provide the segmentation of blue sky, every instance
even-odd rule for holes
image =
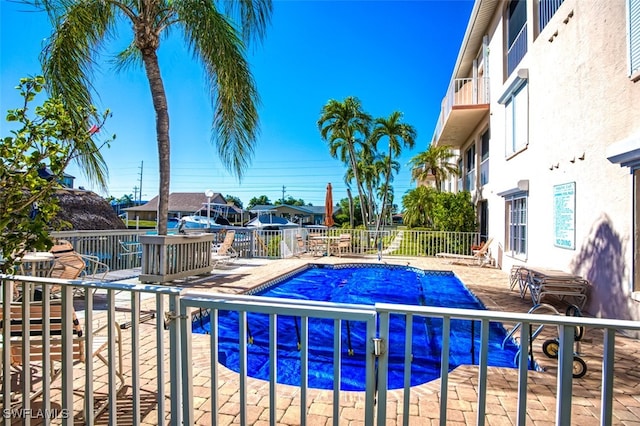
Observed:
[[[379,1],[289,1],[275,0],[272,21],[263,44],[251,47],[247,55],[260,93],[260,134],[251,165],[240,182],[221,165],[211,141],[210,127],[212,112],[200,66],[190,58],[179,37],[163,40],[159,55],[169,105],[171,146],[171,192],[194,192],[211,190],[240,197],[246,206],[251,197],[263,195],[274,201],[285,195],[316,205],[323,205],[326,185],[330,181],[334,189],[334,201],[346,197],[343,164],[329,156],[327,145],[320,137],[316,124],[323,106],[331,99],[342,100],[348,96],[359,97],[365,111],[376,117],[387,117],[395,110],[401,111],[405,122],[415,126],[418,136],[414,150],[405,150],[399,161],[403,168],[393,183],[398,204],[406,191],[414,187],[407,164],[410,158],[428,148],[473,4],[471,0]],[[142,186],[142,199],[149,199],[158,194],[158,168],[154,113],[147,81],[142,68],[118,73],[110,66],[109,58],[130,42],[130,31],[124,27],[120,37],[107,46],[95,74],[94,83],[100,95],[94,101],[99,110],[110,109],[113,114],[100,136],[116,134],[117,138],[103,154],[109,168],[109,194],[119,198]],[[51,32],[45,14],[31,11],[22,4],[0,0],[0,112],[19,106],[20,98],[14,88],[21,77],[40,74],[38,57],[43,41]],[[67,171],[76,177],[76,185],[95,190],[75,165]],[[1,137],[8,136],[9,128],[1,121]]]

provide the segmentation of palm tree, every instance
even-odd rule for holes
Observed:
[[[342,102],[332,99],[323,107],[321,115],[317,123],[322,138],[328,142],[330,154],[333,158],[338,158],[352,168],[361,206],[365,206],[364,194],[361,177],[357,165],[357,149],[369,135],[369,129],[372,117],[363,111],[360,101],[354,97],[348,97]],[[365,209],[361,208],[363,224],[367,224]]]
[[[410,227],[430,226],[432,222],[429,212],[431,211],[433,204],[433,198],[432,194],[435,189],[422,186],[420,186],[407,192],[402,198],[403,208],[403,223]]]
[[[133,39],[130,45],[117,56],[117,64],[122,68],[131,65],[143,65],[150,87],[155,114],[160,176],[158,212],[158,233],[163,236],[167,233],[168,204],[170,181],[170,150],[168,105],[157,54],[160,44],[173,29],[183,36],[191,54],[203,65],[214,109],[213,122],[213,138],[222,163],[240,179],[248,164],[256,140],[258,125],[257,103],[258,95],[245,55],[245,43],[254,40],[261,40],[271,15],[271,0],[208,1],[132,0],[98,1],[28,0],[47,11],[55,29],[42,52],[43,67],[51,95],[61,95],[70,109],[91,104],[91,68],[106,41],[116,35],[119,22],[123,20],[131,23]]]
[[[449,177],[458,175],[459,173],[457,166],[449,161],[455,154],[447,146],[436,146],[430,145],[427,150],[418,154],[411,159],[409,163],[412,168],[412,180],[426,180],[427,176],[433,175],[435,179],[436,190],[441,192],[441,183]]]
[[[402,113],[395,111],[387,118],[380,118],[376,119],[374,129],[371,137],[374,147],[385,136],[388,140],[388,149],[387,164],[385,172],[385,176],[384,187],[387,188],[391,179],[392,165],[393,158],[399,157],[403,146],[411,150],[414,146],[417,133],[415,128],[407,123],[401,123]],[[379,214],[376,225],[376,239],[381,224],[382,216]],[[386,205],[387,191],[384,191],[382,201],[382,211]]]

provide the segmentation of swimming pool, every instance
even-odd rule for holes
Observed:
[[[255,294],[273,297],[327,301],[342,303],[372,305],[377,302],[474,309],[486,309],[452,272],[426,271],[412,267],[372,264],[348,264],[344,265],[313,265],[284,279],[265,284]],[[440,377],[441,337],[442,319],[414,316],[413,323],[411,386],[419,385]],[[334,321],[309,318],[309,387],[323,389],[333,389],[333,345]],[[365,390],[366,331],[364,323],[343,321],[342,325],[341,390]],[[293,385],[300,385],[300,355],[299,351],[300,319],[289,316],[278,316],[277,382]],[[248,314],[248,335],[252,343],[247,347],[248,376],[269,380],[269,327],[267,314]],[[451,319],[450,371],[460,365],[477,364],[479,358],[480,338],[480,321]],[[404,350],[406,321],[404,316],[392,314],[390,324],[388,389],[397,389],[403,387]],[[239,372],[238,339],[238,316],[236,312],[220,311],[219,316],[219,361],[229,369]],[[515,367],[514,361],[518,348],[511,340],[503,347],[506,332],[500,324],[490,323],[488,362],[490,366]],[[206,318],[194,323],[193,332],[209,333],[210,325]]]

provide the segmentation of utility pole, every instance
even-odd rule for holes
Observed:
[[[135,207],[136,203],[136,202],[138,194],[138,187],[136,186],[134,186],[133,190],[134,192],[132,202]]]
[[[139,196],[137,205],[141,205],[142,189],[142,185],[143,167],[143,161],[141,161],[141,163],[139,175]]]
[[[285,190],[286,188],[283,184],[282,189],[282,204],[285,204]]]

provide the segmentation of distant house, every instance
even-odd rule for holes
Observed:
[[[64,172],[62,178],[57,181],[65,188],[74,188],[74,181],[75,177]],[[38,175],[42,178],[48,180],[52,180],[55,176],[50,169],[45,167],[38,170]]]
[[[197,214],[199,211],[201,215],[206,215],[208,198],[203,192],[178,192],[169,194],[169,218]],[[136,220],[134,219],[157,221],[158,199],[160,198],[157,196],[145,204],[124,209],[129,220]],[[219,193],[215,193],[210,200],[212,204],[227,204],[226,199]]]
[[[324,206],[311,206],[277,205],[257,205],[249,210],[253,215],[258,214],[266,214],[271,213],[276,216],[286,218],[295,223],[303,225],[319,225],[324,224],[325,212]],[[336,206],[335,214],[339,210]]]

